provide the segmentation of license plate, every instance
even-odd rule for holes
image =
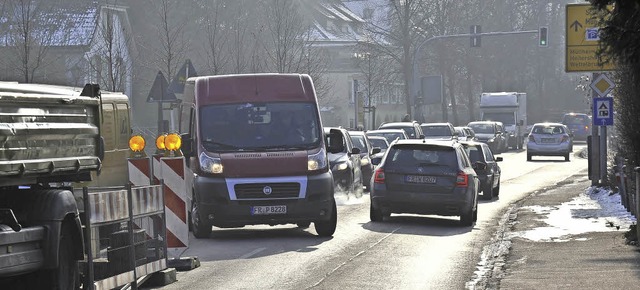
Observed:
[[[556,139],[554,138],[541,138],[541,142],[544,143],[556,143]]]
[[[286,205],[278,205],[276,206],[255,206],[251,207],[251,214],[254,215],[268,215],[281,214],[285,214],[287,213],[287,209]]]
[[[407,181],[405,182],[414,183],[427,183],[431,184],[436,183],[436,177],[430,176],[423,176],[407,175],[405,179]]]

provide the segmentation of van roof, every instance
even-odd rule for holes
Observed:
[[[194,78],[195,85],[196,105],[201,106],[213,104],[222,104],[252,102],[316,102],[316,96],[312,80],[308,75],[302,74],[287,74],[262,73],[258,74],[247,74],[204,76]]]

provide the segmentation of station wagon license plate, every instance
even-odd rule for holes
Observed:
[[[421,176],[411,175],[407,175],[405,178],[406,182],[413,183],[424,183],[431,184],[436,183],[436,177],[430,176]]]
[[[556,141],[556,139],[554,138],[541,138],[541,143],[555,143]]]
[[[281,214],[285,214],[287,213],[287,209],[286,205],[279,205],[275,206],[252,206],[251,209],[251,215],[268,215]]]

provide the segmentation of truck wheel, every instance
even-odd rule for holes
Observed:
[[[202,214],[199,208],[199,203],[196,198],[195,194],[192,203],[191,216],[192,232],[197,239],[209,238],[212,232],[212,224],[208,223],[206,219],[202,217]]]
[[[331,237],[335,232],[337,224],[337,210],[336,205],[334,200],[333,205],[333,207],[331,217],[328,221],[318,221],[314,222],[314,225],[318,236],[325,237]]]
[[[55,269],[42,270],[42,276],[37,279],[38,289],[54,289],[58,290],[75,289],[77,288],[76,282],[78,281],[78,267],[77,262],[74,258],[74,243],[72,234],[73,232],[73,224],[67,221],[63,221],[60,233],[60,242],[58,252],[59,266]]]

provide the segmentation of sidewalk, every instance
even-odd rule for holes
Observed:
[[[635,221],[619,203],[619,194],[610,195],[608,191],[589,190],[590,183],[585,176],[579,175],[572,181],[553,189],[536,194],[525,200],[514,211],[510,219],[510,231],[505,236],[512,244],[501,271],[495,272],[489,289],[640,289],[640,247],[625,244],[624,234]]]

